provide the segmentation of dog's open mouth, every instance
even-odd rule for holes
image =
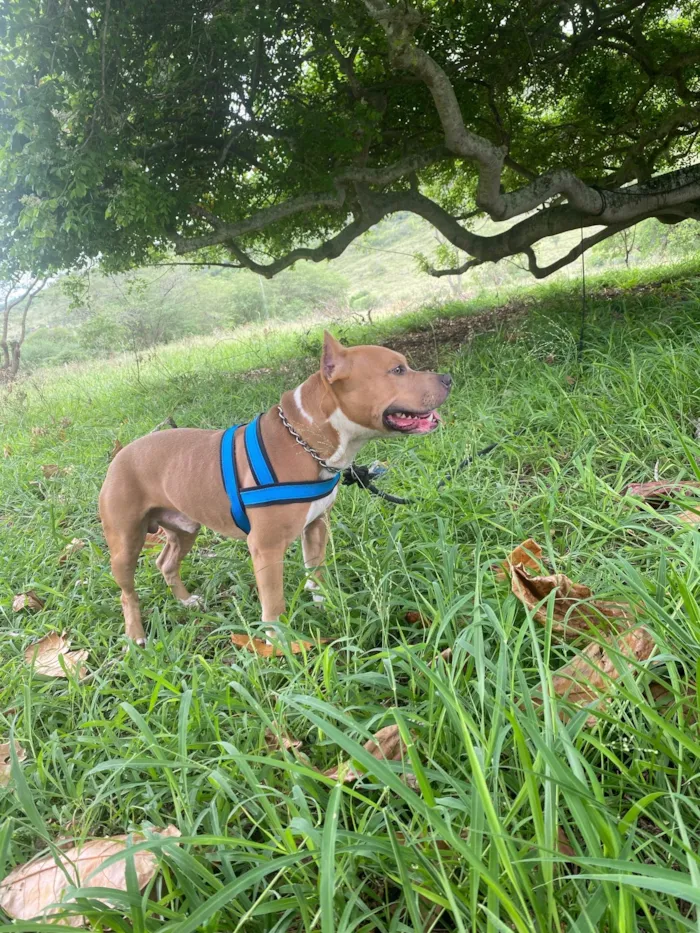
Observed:
[[[384,412],[383,419],[385,426],[391,430],[411,434],[425,434],[434,431],[438,426],[441,420],[436,410],[419,413],[415,413],[395,410],[388,410]]]

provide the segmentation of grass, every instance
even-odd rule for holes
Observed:
[[[198,931],[392,933],[412,930],[576,933],[699,930],[700,878],[699,731],[700,533],[637,507],[621,493],[627,483],[652,478],[655,465],[665,479],[696,478],[694,419],[700,415],[700,281],[692,270],[676,271],[664,284],[591,299],[584,357],[577,363],[579,300],[562,286],[534,291],[529,316],[454,353],[436,352],[457,383],[445,411],[445,429],[428,439],[385,441],[363,451],[363,463],[379,456],[392,464],[384,488],[416,499],[409,508],[392,508],[356,489],[342,490],[334,515],[326,604],[321,611],[305,595],[301,554],[293,547],[286,568],[289,622],[297,633],[320,632],[334,641],[305,655],[265,660],[232,649],[231,632],[259,633],[259,614],[246,547],[204,532],[185,566],[185,582],[204,596],[207,610],[193,616],[176,604],[147,553],[137,575],[150,638],[145,651],[127,647],[96,511],[96,498],[114,439],[128,442],[172,413],[179,425],[224,426],[258,412],[312,370],[320,335],[289,328],[240,340],[170,347],[147,360],[78,367],[21,384],[2,400],[2,442],[10,455],[0,462],[0,616],[3,677],[0,686],[0,743],[13,733],[28,753],[9,788],[0,790],[0,875],[62,837],[81,839],[176,823],[181,843],[145,841],[161,855],[162,870],[147,895],[82,889],[78,907],[96,929],[182,933]],[[537,708],[530,698],[575,651],[526,614],[490,566],[530,535],[541,543],[551,567],[591,586],[597,597],[634,599],[658,646],[653,666],[623,675],[614,696],[589,728],[586,709],[563,722],[554,699]],[[90,653],[88,681],[32,678],[22,658],[29,642],[63,628]],[[371,774],[352,787],[323,777],[290,752],[269,752],[263,734],[273,721],[300,740],[311,765],[326,769],[351,756]],[[406,736],[418,790],[401,781],[401,763],[375,762],[361,746],[375,731],[394,722]],[[348,339],[367,341],[432,321],[437,310],[346,332]],[[437,480],[464,456],[496,439],[503,443],[438,491]],[[32,589],[47,602],[38,614],[11,612],[12,595]],[[660,706],[649,689],[661,677],[684,702]],[[61,565],[60,552],[76,536],[87,546]],[[404,620],[413,608],[433,620],[427,629]],[[40,930],[39,923],[4,923],[0,930]],[[45,480],[44,464],[71,470]],[[561,827],[575,854],[558,851]],[[436,659],[446,646],[454,648],[451,662]],[[452,316],[474,310],[452,305]]]

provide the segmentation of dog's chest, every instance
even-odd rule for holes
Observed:
[[[311,502],[307,514],[304,525],[305,527],[322,515],[333,505],[338,491],[337,485],[328,495],[320,499]]]

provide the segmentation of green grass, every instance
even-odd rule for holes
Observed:
[[[363,452],[363,463],[380,456],[392,464],[383,488],[416,499],[412,507],[392,508],[356,489],[342,489],[334,514],[326,602],[321,611],[308,602],[299,547],[291,548],[286,569],[289,621],[296,633],[318,632],[334,641],[306,655],[267,660],[233,650],[231,632],[259,632],[259,610],[246,548],[204,532],[184,569],[185,582],[205,597],[206,611],[192,616],[174,601],[147,553],[137,575],[150,638],[146,650],[125,649],[118,599],[96,513],[96,499],[115,437],[125,443],[172,414],[180,425],[224,426],[259,412],[312,370],[320,335],[293,329],[164,349],[136,366],[129,360],[53,372],[17,386],[1,400],[2,443],[11,454],[0,462],[0,616],[3,675],[0,685],[0,743],[13,733],[28,752],[9,789],[0,789],[0,876],[62,836],[80,839],[175,823],[183,834],[181,845],[145,843],[162,851],[162,868],[147,898],[133,889],[106,905],[100,892],[83,890],[80,908],[97,930],[396,933],[404,931],[641,931],[699,930],[700,878],[699,730],[700,532],[638,509],[620,493],[627,483],[653,478],[696,478],[694,419],[700,416],[700,279],[681,269],[660,286],[591,299],[583,362],[576,359],[580,305],[575,290],[547,287],[532,293],[530,314],[509,335],[491,334],[438,361],[456,377],[442,431],[427,439],[378,443]],[[530,618],[489,567],[529,535],[539,540],[552,567],[590,585],[598,597],[634,599],[658,646],[653,669],[628,670],[592,729],[583,710],[564,723],[553,700],[537,708],[529,698],[577,651]],[[50,631],[64,629],[90,654],[87,682],[32,679],[22,659],[27,644]],[[356,785],[337,785],[288,753],[267,751],[263,733],[273,720],[299,740],[311,764],[323,770],[350,756],[372,773]],[[371,761],[361,745],[377,730],[396,721],[408,738],[418,791],[401,781],[401,765]],[[348,339],[367,341],[432,321],[437,310],[346,332]],[[466,455],[496,439],[504,443],[437,491],[437,481]],[[691,688],[690,703],[659,706],[648,689],[654,678],[667,680],[679,699]],[[12,596],[31,588],[47,601],[41,613],[11,613]],[[62,566],[58,556],[74,536],[87,546]],[[410,608],[433,619],[427,630],[404,621]],[[556,848],[560,826],[576,852],[564,858]],[[42,464],[71,468],[68,474],[44,479]],[[0,929],[39,930],[38,924],[0,924]],[[452,661],[435,660],[450,645]],[[452,316],[475,309],[451,305]]]

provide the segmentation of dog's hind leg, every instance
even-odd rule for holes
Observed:
[[[176,598],[189,607],[200,605],[200,597],[190,594],[184,585],[180,575],[181,563],[190,551],[196,540],[201,526],[197,523],[193,522],[180,513],[161,510],[153,516],[152,520],[156,520],[165,531],[167,540],[164,548],[156,561],[157,566]]]
[[[112,573],[121,590],[121,601],[125,622],[126,635],[142,647],[145,643],[145,634],[142,623],[139,602],[134,583],[135,574],[138,558],[144,543],[147,527],[147,520],[136,518],[132,521],[126,521],[123,516],[117,524],[103,515],[103,528],[110,552]]]

